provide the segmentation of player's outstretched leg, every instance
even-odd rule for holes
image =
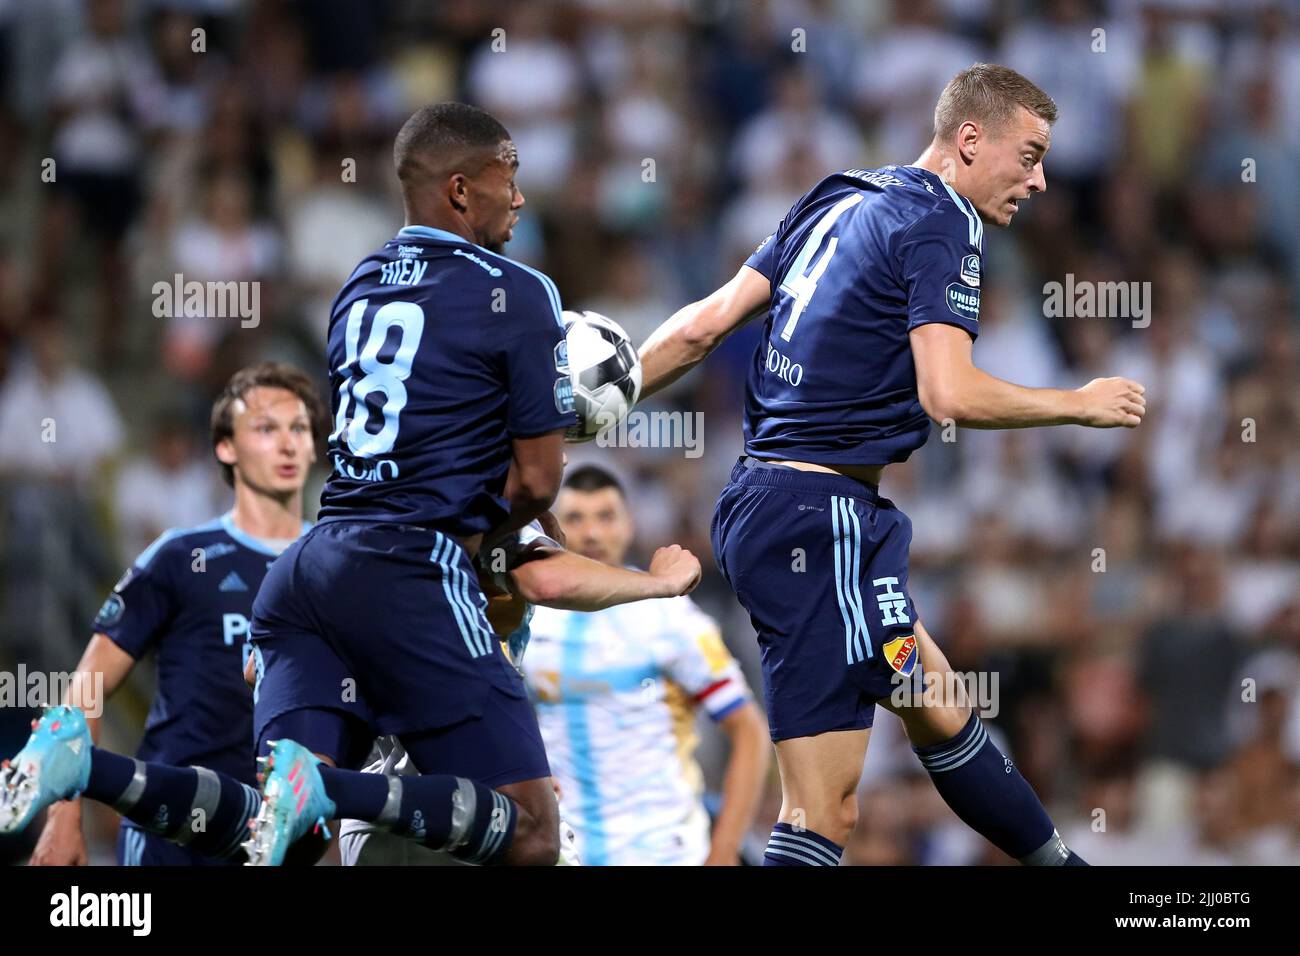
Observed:
[[[449,775],[404,776],[373,774],[330,767],[301,745],[289,740],[275,741],[265,764],[262,807],[253,826],[253,837],[244,845],[251,866],[280,865],[289,847],[310,832],[324,827],[328,818],[343,817],[358,819],[471,863],[484,865],[504,862],[515,833],[518,816],[516,804],[508,796],[474,781]],[[559,851],[546,861],[552,865]]]
[[[201,767],[183,767],[147,762],[95,748],[91,756],[91,772],[83,797],[106,804],[143,829],[212,859],[235,861],[241,854],[241,844],[247,839],[248,828],[260,805],[260,795],[256,789],[226,774]]]
[[[42,810],[57,801],[79,796],[106,804],[146,830],[212,858],[227,858],[238,854],[261,797],[256,790],[224,774],[197,767],[180,767],[144,762],[94,747],[80,709],[58,706],[47,710],[33,725],[33,732],[25,748],[0,770],[0,833],[21,830]]]
[[[86,789],[90,773],[92,742],[82,712],[75,708],[60,706],[46,709],[41,718],[32,722],[32,732],[25,746],[15,757],[0,764],[0,833],[16,832],[25,828],[38,813],[54,802],[74,796]]]
[[[763,866],[838,866],[846,843],[857,821],[857,791],[870,733],[869,729],[825,732],[813,735],[779,740],[775,745],[782,786],[782,807],[764,853]]]
[[[263,802],[247,848],[250,865],[279,865],[290,846],[335,817],[356,819],[473,864],[553,865],[559,856],[558,811],[549,776],[506,784],[495,789],[471,778],[433,773],[416,776],[383,775],[330,766],[330,761],[353,762],[340,756],[356,752],[351,739],[361,728],[349,727],[344,716],[328,710],[304,709],[271,721],[263,732],[264,748],[270,747],[263,765]],[[419,736],[411,739],[411,752],[417,766],[440,766]],[[292,739],[284,731],[292,730],[304,736],[304,744]]]
[[[329,837],[326,821],[338,815],[334,802],[329,799],[318,768],[320,759],[301,745],[291,740],[270,741],[271,754],[258,758],[263,777],[262,800],[248,840],[243,844],[248,866],[281,866],[290,847],[309,832],[322,831]]]
[[[372,774],[320,766],[319,770],[327,793],[336,801],[339,815],[369,822],[377,827],[472,864],[554,865],[559,857],[558,819],[548,817],[549,838],[541,838],[543,825],[521,811],[521,803],[529,803],[527,795],[520,800],[506,793],[529,783],[494,789],[472,779],[442,774],[407,776]],[[520,822],[525,822],[528,834],[521,834]]]
[[[146,830],[218,860],[236,855],[261,798],[256,790],[224,774],[197,767],[180,767],[144,762],[94,747],[80,709],[65,707],[50,708],[33,726],[33,732],[25,748],[0,770],[0,833],[23,829],[42,810],[57,801],[79,795],[106,804]]]
[[[345,819],[340,825],[339,845],[341,863],[345,866],[429,866],[466,865],[444,853],[436,851],[396,836],[390,832],[376,832],[369,826]],[[577,847],[577,835],[570,825],[561,817],[559,821],[558,844],[559,848],[555,866],[583,866]]]
[[[1087,864],[1065,846],[1051,820],[1031,786],[994,743],[966,700],[925,701],[921,706],[898,706],[887,700],[879,701],[902,719],[917,754],[945,802],[968,825],[1010,856],[1028,866],[1081,866]],[[918,622],[916,629],[924,672],[933,675],[951,673],[947,660]],[[940,686],[960,689],[960,682],[944,680]]]

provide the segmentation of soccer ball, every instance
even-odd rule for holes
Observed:
[[[591,440],[598,432],[623,420],[640,396],[642,371],[638,355],[627,334],[616,322],[601,314],[589,311],[563,311],[563,317],[569,370],[578,422],[566,432],[565,441],[580,442]]]

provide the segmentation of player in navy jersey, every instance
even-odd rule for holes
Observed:
[[[699,559],[676,544],[656,549],[646,571],[611,566],[566,550],[558,521],[548,514],[545,525],[537,520],[478,555],[479,581],[489,599],[487,614],[489,623],[514,667],[520,670],[530,638],[534,606],[591,612],[641,600],[678,597],[692,591],[700,579]],[[447,865],[448,857],[359,821],[345,819],[340,824],[339,847],[343,865]],[[396,736],[378,740],[378,759],[365,769],[369,773],[411,774],[406,753]],[[560,865],[573,865],[577,858],[572,830],[561,821],[561,843],[568,832],[569,852],[561,854]]]
[[[254,733],[266,761],[262,806],[249,856],[254,864],[279,864],[288,845],[335,816],[363,820],[475,863],[554,864],[558,851],[558,813],[541,738],[521,680],[493,637],[473,562],[478,551],[540,516],[554,499],[561,477],[563,431],[575,421],[558,293],[547,276],[500,255],[525,200],[513,181],[519,160],[508,133],[492,116],[464,104],[446,103],[417,110],[398,133],[393,151],[408,225],[356,268],[332,304],[327,344],[334,423],[328,452],[333,471],[323,492],[319,523],[276,562],[255,602],[251,636],[259,664]],[[421,776],[396,780],[358,772],[376,736],[399,734]]]
[[[94,632],[64,703],[83,702],[95,711],[103,700],[92,700],[96,676],[102,675],[102,696],[112,695],[140,659],[152,653],[157,665],[156,692],[135,760],[99,750],[78,752],[77,776],[89,774],[84,785],[71,788],[116,807],[124,815],[117,846],[118,862],[127,865],[201,865],[238,851],[257,800],[252,731],[254,702],[241,676],[253,599],[274,558],[306,529],[302,516],[302,491],[326,428],[326,409],[315,386],[299,369],[269,362],[237,372],[214,404],[211,421],[212,448],[235,498],[231,511],[199,527],[168,530],[140,555],[115,586],[93,623]],[[86,863],[79,800],[54,803],[31,862],[54,865]],[[0,829],[25,824],[41,807],[30,803],[15,815],[21,780],[29,779],[44,799],[68,795],[53,777],[40,781],[20,754],[0,791]],[[42,718],[32,739],[76,731],[69,741],[98,739],[99,719],[59,708]]]
[[[761,645],[767,710],[783,784],[783,806],[764,860],[769,865],[836,865],[857,819],[856,793],[876,703],[896,712],[939,792],[961,818],[1005,852],[1027,864],[1082,864],[1062,843],[1034,791],[991,741],[965,697],[936,699],[914,693],[922,671],[947,677],[952,669],[919,620],[907,587],[911,523],[877,488],[885,465],[903,461],[928,438],[930,420],[980,429],[1076,424],[1094,427],[1136,427],[1146,408],[1141,385],[1122,378],[1097,379],[1076,390],[1028,389],[991,377],[972,364],[972,343],[978,333],[984,226],[1009,225],[1021,201],[1046,188],[1043,166],[1057,107],[1028,79],[1004,67],[979,63],[950,82],[937,102],[932,143],[914,164],[834,173],[806,193],[727,285],[672,316],[642,347],[644,396],[660,389],[703,359],[726,335],[755,315],[765,315],[763,336],[748,376],[744,417],[745,453],[718,501],[711,530],[717,563],[750,615]]]

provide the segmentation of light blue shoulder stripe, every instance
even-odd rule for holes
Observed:
[[[972,201],[966,198],[966,202],[969,207],[976,226],[976,245],[982,254],[982,243],[984,231],[983,228],[983,223]]]
[[[449,231],[424,225],[409,225],[399,230],[398,236],[414,236],[446,241],[454,241],[472,245],[470,241]]]
[[[947,181],[940,177],[941,182],[954,203],[968,221],[968,239],[971,244],[982,251],[982,225],[977,214],[973,211],[973,206],[969,206]]]
[[[187,528],[175,528],[166,530],[145,549],[134,561],[134,566],[141,570],[145,570],[156,554],[164,545],[175,538],[194,533],[200,533],[218,530],[221,528],[221,519],[217,518],[198,526]]]
[[[557,325],[563,327],[561,300],[557,288],[551,279],[543,273],[513,259],[477,246],[486,253],[515,266],[523,270],[538,279],[546,293],[552,306]]]
[[[147,547],[134,561],[134,566],[141,570],[145,570],[157,552],[164,544],[185,533],[185,529],[170,529],[164,532]]]
[[[552,306],[557,325],[563,327],[561,300],[557,288],[551,279],[543,273],[507,256],[494,252],[449,231],[422,225],[404,226],[398,234],[460,243],[469,246],[523,270],[539,280]]]

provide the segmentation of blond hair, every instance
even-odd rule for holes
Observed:
[[[1023,108],[1051,124],[1055,122],[1058,113],[1056,104],[1043,90],[1015,70],[997,64],[977,63],[955,76],[943,90],[936,105],[934,119],[934,138],[942,140],[952,137],[963,122],[972,121],[982,126],[992,135],[998,135],[1014,117],[1019,108]]]

